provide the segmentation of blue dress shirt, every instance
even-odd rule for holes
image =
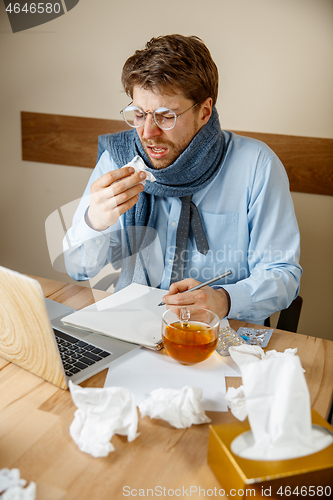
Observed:
[[[231,269],[232,275],[213,285],[223,286],[230,295],[231,307],[228,317],[245,320],[260,324],[273,313],[288,307],[298,293],[302,270],[299,264],[300,237],[289,188],[288,178],[281,162],[272,150],[262,142],[228,132],[224,132],[228,148],[221,169],[212,183],[194,194],[192,200],[198,208],[210,249],[205,256],[197,251],[195,240],[190,230],[184,278],[190,277],[203,282]],[[92,279],[108,262],[114,260],[113,249],[126,244],[121,238],[123,223],[122,216],[115,225],[102,232],[98,232],[90,228],[85,221],[85,214],[90,202],[90,188],[92,183],[107,172],[117,168],[109,153],[105,151],[95,168],[73,219],[73,223],[64,240],[65,259],[67,271],[76,280]],[[156,206],[152,231],[156,231],[156,237],[150,248],[149,273],[151,285],[168,290],[170,282],[176,243],[176,235],[181,206],[180,198],[168,197],[156,197]]]

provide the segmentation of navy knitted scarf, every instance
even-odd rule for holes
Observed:
[[[116,291],[133,282],[151,285],[147,271],[149,256],[149,246],[154,231],[146,231],[152,224],[155,201],[155,195],[165,197],[178,197],[190,195],[202,189],[214,180],[220,169],[226,150],[226,146],[224,136],[220,126],[217,110],[214,106],[212,114],[207,124],[202,127],[179,157],[168,167],[161,169],[155,169],[151,164],[145,152],[135,129],[114,134],[103,135],[99,137],[98,160],[106,149],[119,168],[130,162],[138,154],[156,178],[155,182],[146,182],[144,191],[140,193],[139,200],[124,216],[124,229],[126,234],[128,253],[122,260],[122,272],[117,284]],[[133,259],[127,258],[135,255],[141,257]]]

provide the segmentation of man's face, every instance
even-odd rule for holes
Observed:
[[[165,168],[173,163],[186,148],[198,131],[209,120],[201,120],[202,111],[200,106],[198,105],[177,119],[175,127],[170,130],[161,130],[155,123],[152,115],[148,114],[143,125],[136,129],[143,147],[154,168],[159,169]],[[165,107],[175,111],[177,116],[195,104],[180,93],[171,95],[163,93],[158,93],[135,86],[133,90],[133,104],[139,107],[145,112],[150,111],[152,112],[161,107]]]

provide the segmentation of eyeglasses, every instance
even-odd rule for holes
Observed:
[[[174,111],[170,109],[165,107],[161,107],[152,112],[148,111],[148,112],[143,111],[140,107],[135,106],[131,103],[126,107],[120,111],[126,123],[133,128],[137,128],[143,125],[148,114],[152,115],[155,123],[160,129],[165,130],[170,130],[175,127],[177,119],[185,113],[195,107],[198,103],[195,104],[178,115]]]

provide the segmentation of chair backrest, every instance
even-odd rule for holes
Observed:
[[[299,321],[301,311],[302,307],[303,301],[302,297],[298,296],[290,305],[289,307],[281,311],[279,317],[276,328],[282,330],[290,331],[296,333]],[[265,326],[268,327],[270,326],[270,318],[267,318],[264,323]]]
[[[297,329],[301,312],[303,301],[302,297],[298,296],[290,305],[287,309],[281,311],[277,325],[277,329],[285,330],[297,333]]]

